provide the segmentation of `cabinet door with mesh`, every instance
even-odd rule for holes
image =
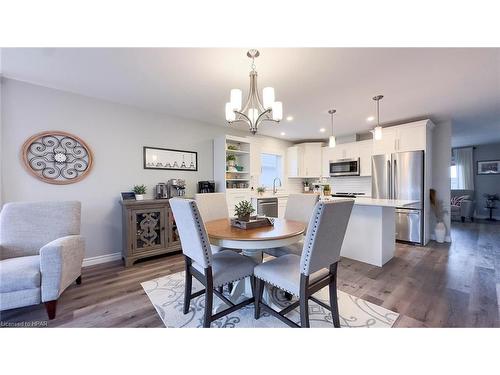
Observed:
[[[166,247],[165,228],[166,221],[165,212],[163,209],[144,209],[140,210],[132,210],[132,224],[134,228],[133,243],[133,247],[132,245],[133,252],[140,252]]]

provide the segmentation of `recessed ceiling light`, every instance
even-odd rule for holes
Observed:
[[[282,132],[280,133],[282,137],[283,136],[285,135],[285,132]]]
[[[374,121],[375,117],[374,116],[370,116],[366,118],[367,123],[368,122],[370,122]]]
[[[287,121],[291,121],[295,118],[292,116],[287,116],[286,119]]]
[[[323,133],[327,130],[325,128],[321,128],[320,131],[321,132]]]

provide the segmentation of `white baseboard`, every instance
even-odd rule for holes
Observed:
[[[119,260],[123,257],[122,256],[121,252],[117,252],[115,253],[107,254],[93,257],[85,258],[82,265],[84,267],[100,264],[114,261]]]

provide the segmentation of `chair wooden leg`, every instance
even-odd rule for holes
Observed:
[[[262,299],[264,288],[265,282],[259,279],[260,278],[255,278],[255,282],[254,307],[254,311],[255,309],[254,315],[255,319],[259,319],[260,317],[260,303]]]
[[[208,285],[207,288],[205,292],[205,308],[204,315],[203,328],[210,328],[211,323],[212,319],[213,299],[213,287],[209,288],[208,289]]]
[[[233,283],[229,283],[227,286],[228,292],[231,293],[233,289]]]
[[[55,318],[56,314],[57,299],[56,300],[50,301],[45,302],[45,306],[49,320],[53,320]]]
[[[301,328],[310,328],[308,303],[309,295],[308,291],[309,277],[301,273],[300,286],[300,297],[299,295],[300,312]]]
[[[337,263],[330,266],[330,273],[331,277],[329,285],[329,293],[330,305],[332,316],[332,320],[335,328],[340,328],[340,320],[338,307],[337,290]]]
[[[184,300],[183,313],[186,314],[189,312],[190,303],[192,290],[192,276],[190,270],[190,261],[186,259],[185,277],[185,281]]]
[[[81,274],[76,280],[76,284],[79,285],[81,285],[82,279]]]

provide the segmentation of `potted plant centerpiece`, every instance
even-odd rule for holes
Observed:
[[[257,193],[261,196],[265,193],[266,189],[264,186],[260,186],[258,187],[257,188]]]
[[[436,219],[435,232],[436,241],[439,243],[443,243],[445,240],[446,231],[446,227],[444,223],[444,216],[447,212],[443,206],[443,201],[437,199],[436,193],[436,189],[430,189],[430,200],[433,211]]]
[[[135,194],[135,199],[138,200],[144,200],[144,196],[146,193],[147,188],[146,187],[145,185],[136,185],[133,187],[133,191]]]
[[[250,221],[250,217],[253,212],[255,212],[255,210],[252,205],[250,201],[242,200],[244,201],[239,202],[235,207],[235,213],[239,220],[246,221]]]

